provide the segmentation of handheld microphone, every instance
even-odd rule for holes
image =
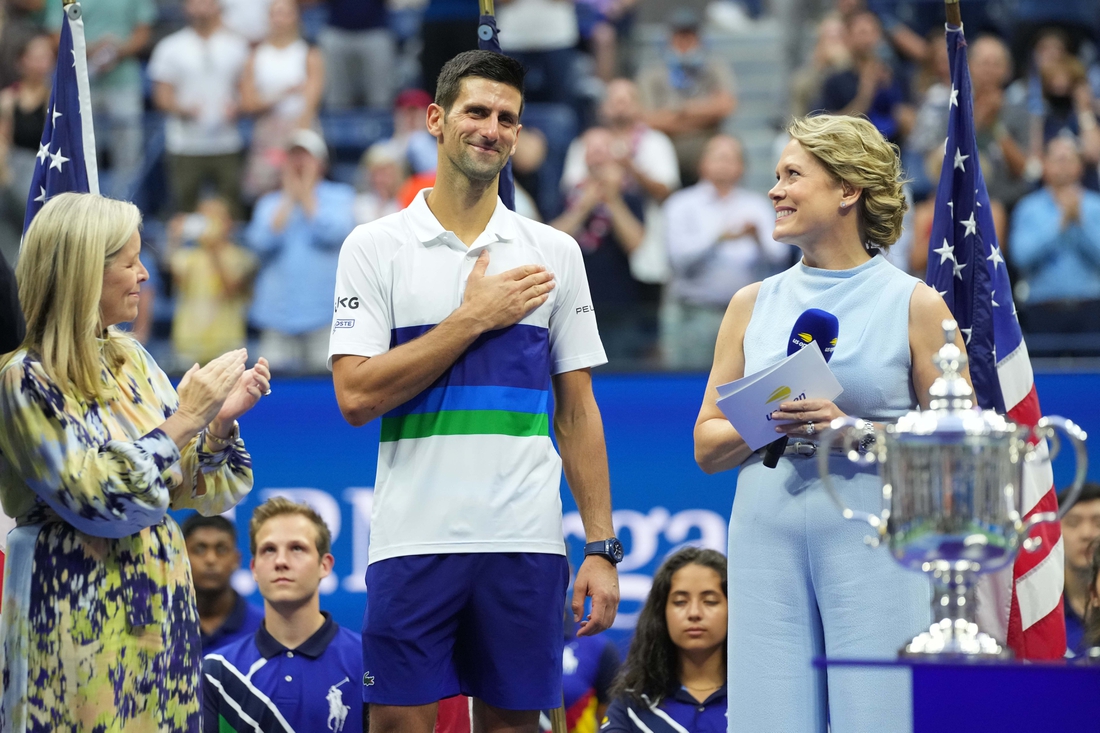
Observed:
[[[796,321],[788,341],[787,354],[789,356],[812,343],[817,345],[821,350],[826,362],[830,360],[834,350],[839,330],[839,324],[836,316],[820,309],[812,308],[803,312]],[[787,445],[789,437],[785,435],[768,445],[763,462],[766,467],[775,468]]]

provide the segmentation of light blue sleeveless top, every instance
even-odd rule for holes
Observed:
[[[763,280],[744,339],[745,375],[752,374],[786,357],[789,335],[796,320],[806,309],[817,308],[834,314],[839,320],[838,342],[828,366],[845,391],[834,401],[840,410],[849,415],[879,421],[895,420],[917,405],[910,377],[911,360],[908,323],[911,295],[919,280],[903,272],[879,254],[867,262],[850,270],[826,270],[809,267],[801,261],[790,269]]]

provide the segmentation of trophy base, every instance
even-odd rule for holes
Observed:
[[[1012,659],[1014,655],[1011,649],[1005,647],[992,637],[978,630],[977,625],[964,619],[945,619],[932,625],[929,630],[920,634],[899,650],[899,658],[928,661],[987,661]]]

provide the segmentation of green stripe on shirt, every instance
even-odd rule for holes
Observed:
[[[547,413],[531,413],[491,410],[456,410],[414,414],[395,417],[383,417],[381,427],[381,442],[390,442],[403,439],[423,438],[440,435],[467,435],[490,434],[524,437],[528,436],[549,435],[549,422]]]

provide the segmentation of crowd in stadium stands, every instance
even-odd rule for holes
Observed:
[[[96,0],[83,13],[103,192],[136,202],[145,214],[143,256],[152,278],[136,331],[163,363],[177,370],[244,343],[255,343],[282,373],[322,371],[337,253],[352,227],[398,211],[435,180],[436,143],[423,124],[439,68],[450,56],[477,46],[478,3],[471,0]],[[735,0],[668,5],[649,0],[497,0],[502,47],[528,67],[524,132],[514,159],[518,211],[574,235],[582,250],[612,368],[706,369],[726,303],[737,288],[790,266],[795,250],[770,239],[770,203],[762,186],[744,187],[745,147],[732,133],[762,132],[737,123],[750,103],[738,98],[737,70],[717,39],[751,33],[754,23],[776,23],[776,9],[750,2],[738,5],[739,31],[726,24]],[[999,241],[1014,281],[1022,326],[1053,353],[1100,347],[1100,12],[1093,0],[972,0],[964,4],[977,140]],[[896,265],[923,275],[952,92],[940,4],[914,0],[836,0],[793,5],[812,32],[786,52],[785,107],[754,114],[776,135],[786,117],[819,110],[864,115],[901,149],[913,205],[903,240],[888,254]],[[45,124],[61,5],[50,0],[7,0],[0,21],[0,251],[14,262],[41,129]],[[662,42],[639,21],[645,9],[664,19]]]

